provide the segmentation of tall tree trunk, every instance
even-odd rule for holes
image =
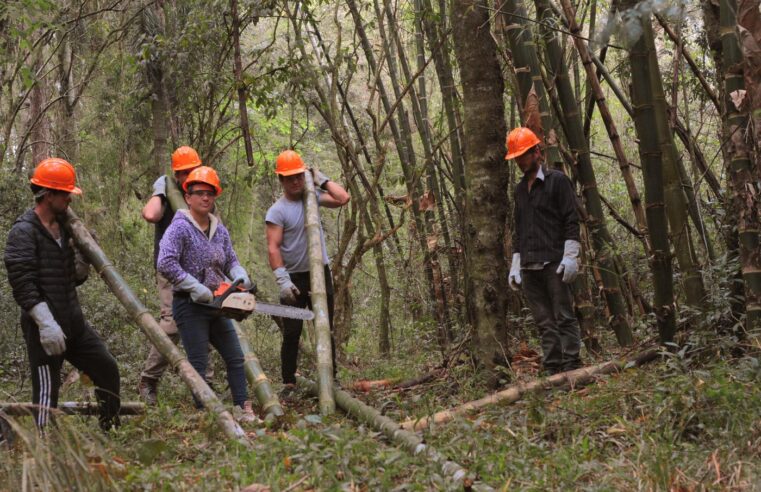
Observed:
[[[676,312],[675,312],[671,258],[668,239],[668,226],[664,203],[662,148],[659,140],[650,76],[649,55],[645,39],[641,37],[629,51],[632,82],[632,104],[634,108],[635,120],[640,156],[644,177],[647,220],[652,249],[650,260],[653,279],[654,299],[654,307],[661,343],[672,342],[676,327]],[[640,18],[643,29],[649,26],[650,18]],[[634,4],[623,4],[628,7]]]
[[[355,0],[347,0],[347,5],[353,18],[358,35],[370,69],[375,77],[382,105],[387,116],[389,126],[396,145],[405,178],[405,183],[408,193],[413,202],[412,206],[413,216],[417,240],[423,255],[424,267],[430,299],[433,303],[430,308],[433,318],[437,320],[437,326],[439,343],[442,349],[447,345],[447,327],[435,305],[437,297],[435,289],[430,256],[428,252],[426,234],[426,224],[420,212],[419,205],[417,198],[422,196],[422,190],[415,171],[417,165],[411,137],[411,130],[401,100],[401,92],[398,84],[393,79],[396,75],[395,67],[391,66],[395,58],[391,54],[388,44],[383,42],[389,64],[389,74],[392,79],[392,87],[395,91],[394,95],[399,104],[394,108],[389,100],[388,93],[382,81],[378,76],[379,70],[371,44],[364,28],[363,22]],[[380,20],[383,16],[379,14],[375,16]]]
[[[701,309],[706,294],[703,284],[701,270],[696,258],[690,232],[688,214],[688,202],[679,175],[679,159],[673,139],[673,134],[670,127],[665,96],[652,27],[650,20],[642,19],[643,31],[642,36],[648,55],[648,68],[653,98],[653,109],[656,120],[659,141],[662,151],[664,195],[667,215],[669,222],[672,241],[678,264],[683,273],[686,302],[694,309]]]
[[[736,16],[737,8],[735,0],[720,0],[720,29],[725,70],[723,102],[724,106],[723,122],[728,154],[730,158],[728,173],[730,178],[739,239],[739,252],[745,291],[745,305],[746,313],[745,326],[747,331],[757,328],[761,322],[761,256],[759,236],[759,173],[751,163],[747,132],[748,122],[747,106],[740,102],[745,91],[742,57],[736,31]],[[738,100],[737,105],[732,99]]]
[[[466,277],[466,293],[468,318],[473,330],[474,348],[480,363],[489,370],[489,381],[495,382],[495,363],[504,359],[508,351],[505,320],[505,298],[507,273],[504,257],[504,227],[507,210],[505,198],[507,179],[507,167],[504,161],[504,136],[506,132],[503,99],[504,84],[497,55],[497,48],[490,31],[489,3],[484,0],[453,0],[451,15],[455,51],[460,70],[463,94],[466,159],[465,179],[466,187],[465,219]]]
[[[240,47],[240,19],[238,13],[238,0],[230,0],[232,23],[232,39],[234,52],[233,61],[235,84],[237,89],[238,99],[240,127],[244,143],[248,166],[254,166],[253,153],[247,109],[247,89],[242,77],[242,65]]]
[[[462,218],[464,198],[464,153],[462,148],[464,140],[464,135],[460,124],[458,96],[449,54],[451,49],[448,40],[434,20],[435,15],[430,0],[416,0],[417,10],[426,36],[436,72],[442,97],[442,101],[447,122],[453,171],[453,182],[455,193],[455,201],[460,218]],[[438,14],[444,23],[445,12],[441,11]]]
[[[528,15],[521,0],[504,0],[501,4],[499,22],[503,35],[507,37],[518,82],[518,94],[516,94],[522,112],[530,92],[534,90],[539,102],[540,114],[544,139],[544,151],[547,162],[554,168],[562,165],[562,159],[558,147],[558,140],[555,130],[556,123],[550,109],[550,105],[543,81],[538,55],[530,26],[527,21]]]
[[[613,257],[615,248],[606,225],[590,153],[584,133],[579,106],[573,91],[561,48],[554,31],[545,28],[544,37],[549,67],[548,76],[554,81],[562,108],[564,125],[568,142],[573,152],[589,219],[587,223],[595,252],[595,258],[603,284],[605,298],[612,316],[611,324],[619,344],[623,346],[631,345],[634,341],[629,322],[620,279],[617,274]],[[551,22],[554,16],[546,0],[535,0],[540,17],[546,22]]]

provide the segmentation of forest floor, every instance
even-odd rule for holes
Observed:
[[[692,353],[673,354],[648,365],[601,378],[587,387],[532,395],[512,405],[497,405],[423,432],[426,442],[497,490],[761,490],[761,364],[757,355],[728,356],[697,348]],[[92,417],[64,417],[58,431],[38,440],[28,418],[15,422],[22,428],[12,449],[0,449],[0,490],[205,490],[290,491],[323,490],[452,490],[458,488],[443,477],[434,463],[415,457],[340,412],[327,418],[320,418],[316,401],[300,392],[284,402],[287,415],[278,426],[247,428],[253,446],[249,449],[226,440],[207,413],[194,409],[189,393],[175,374],[167,374],[161,385],[161,404],[141,416],[125,417],[121,428],[104,437]],[[354,394],[398,421],[429,414],[489,393],[479,383],[465,357],[435,379],[405,390],[384,389]],[[395,354],[393,360],[362,360],[350,354],[339,375],[344,387],[359,379],[414,378],[436,365],[430,352],[415,348]],[[5,400],[28,400],[28,390],[0,374],[0,392]],[[277,337],[268,337],[258,347],[264,368],[277,368]],[[61,400],[81,400],[92,392],[81,379],[66,386]],[[135,400],[136,374],[123,374],[124,399]],[[220,361],[212,384],[229,398]],[[534,364],[523,364],[515,378],[525,380],[535,377]]]

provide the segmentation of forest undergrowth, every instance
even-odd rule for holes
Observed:
[[[694,337],[679,351],[665,354],[659,361],[599,379],[589,386],[530,395],[515,404],[491,406],[471,415],[423,431],[424,441],[466,468],[481,481],[499,490],[757,490],[761,485],[761,364],[757,351],[726,350],[717,338]],[[169,373],[161,384],[161,405],[142,416],[124,417],[122,428],[105,436],[98,432],[93,417],[61,417],[57,429],[41,440],[32,429],[31,419],[14,419],[15,445],[0,451],[0,490],[93,490],[456,490],[433,463],[412,455],[340,412],[328,418],[320,417],[317,401],[300,391],[284,402],[287,415],[276,425],[248,428],[251,449],[228,441],[206,412],[194,409],[189,393],[177,376]],[[426,415],[487,394],[466,357],[460,357],[430,381],[402,390],[390,388],[352,392],[396,421]],[[393,361],[378,359],[350,346],[339,376],[345,389],[358,380],[385,378],[404,380],[424,374],[439,364],[436,355],[413,346],[396,352]],[[277,372],[279,336],[272,327],[246,324],[264,366],[279,391]],[[537,377],[529,343],[511,378],[522,382]],[[91,389],[83,378],[68,383],[61,400],[91,399]],[[3,400],[26,400],[29,389],[13,385],[10,377],[2,377]],[[135,400],[134,375],[124,374],[124,399]],[[229,400],[220,362],[212,384]]]

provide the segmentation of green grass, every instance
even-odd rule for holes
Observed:
[[[425,441],[499,490],[761,490],[761,363],[751,355],[730,359],[722,354],[692,360],[678,354],[660,362],[599,379],[596,384],[570,391],[530,395],[515,404],[489,407],[477,413],[425,431]],[[287,415],[279,427],[250,429],[251,449],[227,441],[210,416],[192,407],[189,392],[175,374],[167,374],[160,387],[162,404],[142,416],[125,418],[122,428],[103,437],[92,417],[63,417],[58,432],[38,440],[29,419],[18,419],[20,439],[12,450],[0,450],[0,490],[19,490],[24,483],[39,489],[208,490],[234,490],[261,483],[275,490],[456,490],[432,463],[401,450],[376,432],[340,414],[324,419],[317,416],[317,402],[302,395],[287,407]],[[398,421],[414,415],[423,415],[486,395],[472,367],[464,358],[441,378],[403,392],[383,390],[357,396]],[[342,381],[388,377],[408,378],[426,372],[437,363],[437,355],[421,348],[407,348],[388,360],[373,356],[356,358],[340,371]],[[277,372],[279,336],[265,323],[248,325],[251,339],[267,372]],[[6,366],[0,378],[0,393],[21,400],[28,399],[28,382],[19,390],[17,372]],[[123,370],[124,399],[134,400],[137,371]],[[92,390],[77,383],[67,389],[61,399],[80,399]],[[224,370],[218,362],[214,386],[225,391]],[[139,356],[126,367],[139,366]],[[277,374],[270,374],[279,390]]]

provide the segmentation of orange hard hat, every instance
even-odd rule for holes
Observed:
[[[276,160],[276,166],[275,173],[282,176],[288,176],[306,172],[306,167],[302,159],[298,153],[292,150],[286,150],[279,154]]]
[[[76,186],[76,173],[73,166],[65,160],[60,158],[48,158],[41,161],[36,167],[30,180],[32,184],[49,189],[65,191],[70,193],[81,194],[82,190]]]
[[[171,165],[173,171],[189,170],[202,165],[202,162],[197,152],[192,148],[188,146],[182,146],[173,151]]]
[[[505,156],[505,160],[513,159],[525,153],[536,145],[540,143],[540,140],[533,131],[525,127],[518,127],[509,132],[506,138],[507,155]]]
[[[183,185],[183,189],[187,192],[189,192],[189,185],[196,183],[202,183],[207,184],[215,188],[217,197],[222,191],[219,178],[216,172],[213,168],[206,166],[201,166],[191,171]]]

